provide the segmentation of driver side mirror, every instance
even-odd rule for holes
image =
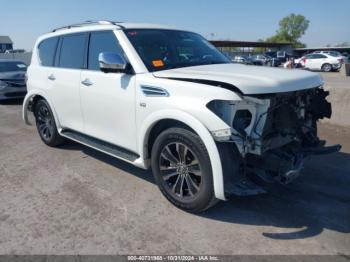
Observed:
[[[120,55],[116,53],[110,52],[103,52],[99,54],[99,63],[100,69],[101,71],[106,73],[111,72],[124,72],[128,71],[130,65],[125,59],[125,58]]]

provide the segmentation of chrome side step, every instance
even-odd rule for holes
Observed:
[[[133,162],[140,157],[139,155],[133,152],[123,148],[107,142],[101,140],[81,133],[73,130],[66,129],[61,131],[60,135],[67,138],[95,149],[102,152],[131,163]]]

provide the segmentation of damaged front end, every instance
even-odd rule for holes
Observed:
[[[330,93],[320,88],[306,90],[283,93],[248,96],[243,96],[243,100],[237,103],[226,103],[224,107],[221,101],[213,101],[208,104],[209,108],[226,122],[230,123],[232,134],[229,140],[224,142],[218,142],[220,150],[225,142],[225,147],[231,147],[231,157],[238,159],[239,167],[224,168],[225,192],[240,195],[247,195],[260,193],[265,191],[247,178],[252,177],[260,181],[270,182],[277,181],[286,185],[298,177],[303,167],[304,159],[308,156],[316,154],[325,154],[340,151],[341,145],[325,147],[325,141],[319,139],[317,135],[317,120],[324,118],[331,118],[331,104],[325,99]],[[227,159],[222,158],[222,165],[225,167]],[[236,169],[235,173],[227,169]]]

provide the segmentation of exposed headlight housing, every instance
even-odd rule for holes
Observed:
[[[245,129],[250,126],[252,119],[252,114],[249,110],[245,109],[241,109],[236,111],[234,118],[232,122],[232,127],[236,130],[242,135],[245,135]]]

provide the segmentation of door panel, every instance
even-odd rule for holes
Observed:
[[[80,102],[80,77],[82,68],[86,65],[86,51],[88,36],[86,33],[78,33],[76,34],[72,34],[61,36],[59,41],[55,59],[55,67],[50,68],[47,73],[48,85],[55,110],[58,116],[59,121],[62,127],[71,129],[82,132],[84,131]]]
[[[312,57],[308,57],[310,58],[306,58],[306,60],[305,67],[310,69],[314,69],[315,65],[315,59]]]
[[[100,71],[98,58],[100,53],[105,52],[112,52],[120,55],[126,57],[113,31],[91,32],[89,39],[88,60],[87,64],[88,70],[83,70],[81,76],[80,84],[81,102],[82,109],[86,134],[130,150],[136,152],[135,115],[135,76],[122,73],[104,73]]]
[[[81,70],[77,70],[58,68],[49,68],[47,75],[48,87],[52,101],[54,105],[54,109],[57,113],[58,119],[62,127],[69,128],[78,131],[83,132],[83,124],[80,103],[80,96],[79,91]]]
[[[313,69],[315,69],[320,70],[322,66],[323,62],[323,59],[321,58],[315,58],[317,59],[312,59],[314,60],[313,63]]]
[[[84,70],[81,74],[80,92],[82,109],[86,134],[114,144],[136,152],[137,148],[136,146],[135,103],[135,76],[121,73],[104,73],[100,71]]]

